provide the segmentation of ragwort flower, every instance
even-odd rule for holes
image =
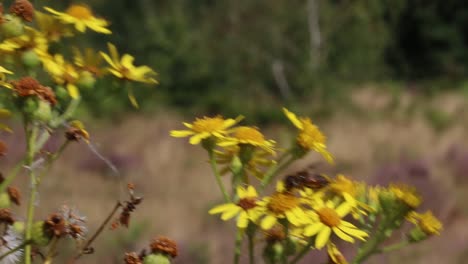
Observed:
[[[111,34],[111,31],[107,28],[109,24],[106,20],[99,18],[95,17],[91,9],[87,5],[79,4],[73,4],[64,12],[60,12],[48,7],[45,7],[45,11],[46,10],[54,15],[61,22],[65,24],[70,24],[74,25],[76,29],[80,32],[85,32],[87,28],[99,33],[107,34]]]
[[[443,227],[440,221],[433,215],[431,211],[428,211],[422,214],[413,211],[409,213],[407,217],[408,221],[409,221],[414,224],[418,227],[428,236],[436,235],[440,235],[440,231],[441,231]]]
[[[270,153],[274,153],[274,148],[275,141],[265,139],[264,135],[260,132],[258,128],[254,127],[244,126],[240,126],[233,129],[233,135],[229,137],[223,139],[218,145],[222,147],[225,147],[237,145],[241,146],[246,145],[260,148]]]
[[[242,229],[247,227],[249,222],[256,222],[261,215],[263,208],[264,207],[260,206],[262,202],[258,200],[258,194],[253,186],[249,186],[245,188],[241,186],[238,186],[236,191],[239,198],[239,201],[236,203],[228,203],[217,206],[213,208],[209,211],[209,214],[217,214],[221,213],[221,219],[225,221],[237,216],[237,227]]]
[[[132,81],[145,83],[150,84],[157,84],[158,82],[150,76],[153,76],[157,74],[149,67],[145,65],[141,66],[135,66],[133,63],[134,57],[128,54],[125,54],[120,58],[119,54],[116,48],[112,43],[108,43],[109,55],[103,52],[100,52],[101,55],[106,61],[110,66],[108,69],[110,73],[111,73],[119,79]]]
[[[228,133],[228,129],[243,119],[242,115],[234,119],[225,119],[220,116],[210,118],[210,117],[197,118],[192,124],[186,123],[182,123],[190,130],[172,130],[170,133],[171,136],[176,137],[185,137],[190,136],[190,144],[194,145],[199,144],[202,140],[207,139],[211,137],[218,138],[222,138]]]
[[[314,211],[307,211],[313,221],[304,228],[304,235],[308,236],[312,236],[316,235],[315,243],[315,247],[319,249],[323,248],[330,240],[332,232],[345,241],[353,243],[354,241],[354,237],[364,241],[368,235],[367,233],[359,229],[351,223],[342,219],[352,211],[352,205],[345,201],[338,205],[329,200],[330,201],[318,201],[314,207]]]
[[[70,96],[75,99],[80,96],[79,91],[77,85],[79,78],[79,73],[76,69],[71,63],[67,62],[61,54],[57,54],[54,56],[49,56],[49,58],[43,60],[45,69],[50,75],[57,84],[65,86]]]
[[[301,206],[301,198],[286,190],[282,181],[279,181],[277,184],[275,193],[269,197],[263,198],[267,210],[265,210],[264,215],[260,223],[261,229],[267,230],[271,228],[281,219],[286,219],[287,221],[295,226],[299,226],[308,222],[308,219],[306,215]]]
[[[317,152],[323,156],[328,162],[333,163],[333,157],[327,149],[326,144],[326,136],[321,132],[317,126],[313,124],[310,118],[300,117],[299,119],[296,115],[285,108],[283,108],[283,111],[287,117],[299,131],[299,133],[296,138],[296,142],[301,149],[301,150],[306,152],[312,150]]]

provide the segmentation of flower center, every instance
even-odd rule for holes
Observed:
[[[268,209],[272,212],[276,214],[282,214],[290,210],[299,205],[299,199],[295,196],[291,194],[287,193],[275,193],[271,198],[270,202],[268,204]]]
[[[198,118],[194,121],[192,129],[196,132],[214,132],[223,129],[224,121],[224,119],[219,116],[212,118],[205,117],[201,119]]]
[[[236,204],[240,207],[245,210],[248,210],[253,208],[257,206],[255,198],[243,198]]]
[[[265,141],[263,134],[255,128],[243,126],[239,126],[236,130],[234,137],[242,141],[248,141],[252,142],[261,143]]]
[[[341,221],[341,219],[339,215],[338,215],[336,211],[330,208],[329,208],[326,207],[321,209],[317,212],[319,216],[321,222],[326,225],[330,227],[334,227],[339,225]]]
[[[91,11],[87,6],[83,5],[71,5],[66,11],[67,14],[74,17],[78,19],[88,19],[92,17],[93,17],[93,15]]]
[[[297,137],[297,142],[298,140],[299,145],[306,149],[313,149],[316,145],[317,144],[325,144],[326,138],[321,132],[318,128],[318,127],[313,124],[309,118],[305,118],[301,119],[303,125],[303,129],[302,130]]]

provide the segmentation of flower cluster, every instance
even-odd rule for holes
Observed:
[[[92,237],[87,239],[88,230],[85,218],[74,208],[66,206],[42,220],[35,219],[35,211],[39,204],[38,200],[39,186],[47,177],[50,168],[72,142],[84,142],[92,148],[90,135],[81,122],[73,118],[85,92],[91,93],[93,88],[106,78],[117,80],[127,91],[131,104],[138,106],[132,88],[132,83],[143,83],[156,86],[156,72],[146,65],[136,66],[132,55],[128,54],[119,55],[115,45],[108,43],[108,51],[97,51],[87,48],[78,47],[78,43],[85,43],[77,40],[89,31],[107,35],[112,33],[107,20],[96,15],[89,6],[82,4],[71,4],[64,12],[50,7],[37,7],[27,0],[14,0],[7,9],[0,3],[0,85],[2,89],[0,96],[0,119],[15,115],[23,121],[23,125],[26,150],[23,157],[12,170],[0,178],[0,230],[3,234],[0,238],[0,263],[21,263],[32,264],[34,256],[41,255],[45,263],[51,263],[57,254],[57,243],[72,240],[77,243],[76,259],[93,251],[92,243],[110,221],[116,212],[121,208],[120,223],[128,227],[131,213],[142,200],[132,194],[130,200],[123,203],[119,201],[109,217]],[[22,198],[19,190],[12,184],[20,173],[27,173],[30,184],[24,217],[17,217],[12,205],[20,205]],[[53,141],[62,143],[57,149],[47,149],[43,147],[57,134],[65,129],[65,137]],[[0,140],[0,157],[7,154],[8,147]],[[0,131],[14,132],[6,125],[0,122]],[[77,43],[75,47],[70,43]]]
[[[208,214],[219,214],[223,221],[234,219],[239,233],[236,252],[240,252],[243,238],[248,237],[251,259],[255,259],[251,244],[262,240],[255,237],[262,233],[266,236],[263,255],[265,263],[297,263],[309,250],[320,250],[326,248],[329,258],[329,263],[349,263],[337,247],[343,242],[354,243],[359,240],[361,246],[352,263],[361,263],[373,254],[383,251],[382,243],[407,221],[413,223],[416,227],[408,233],[403,242],[408,243],[418,242],[440,233],[443,225],[429,212],[422,214],[416,212],[422,201],[414,188],[403,184],[392,184],[386,187],[380,186],[371,186],[341,174],[330,176],[308,169],[287,175],[283,179],[277,180],[275,190],[269,194],[265,193],[268,187],[281,172],[293,162],[300,159],[310,152],[317,152],[329,163],[334,164],[333,156],[327,149],[325,136],[310,118],[298,116],[283,107],[283,112],[297,129],[292,146],[281,151],[274,140],[266,139],[258,128],[238,125],[242,118],[226,119],[219,116],[198,118],[192,123],[183,123],[189,129],[170,131],[173,137],[190,137],[190,144],[201,144],[208,152],[213,171],[226,202],[210,209]],[[228,193],[220,176],[231,173],[232,192]],[[251,181],[249,175],[253,175],[260,180],[259,184]],[[238,257],[234,257],[237,264]]]

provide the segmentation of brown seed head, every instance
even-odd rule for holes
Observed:
[[[152,240],[150,246],[152,253],[161,253],[169,255],[174,258],[178,255],[177,245],[176,242],[166,237],[161,236]]]
[[[138,254],[134,252],[129,252],[131,253],[125,253],[125,255],[124,260],[125,264],[141,264],[143,263],[141,259]]]
[[[4,209],[0,209],[0,223],[5,223],[10,225],[14,223],[14,219],[12,215],[11,210],[8,208],[2,208]]]
[[[32,4],[27,0],[15,0],[11,6],[10,8],[10,12],[20,17],[24,20],[28,22],[32,22],[33,21],[34,13],[34,8]]]
[[[52,106],[56,104],[57,102],[55,95],[51,88],[42,85],[35,79],[31,77],[27,76],[17,81],[12,82],[13,85],[17,94],[21,97],[36,96],[41,99],[47,102]]]
[[[64,235],[65,235],[67,230],[65,221],[61,215],[57,213],[53,213],[55,214],[51,214],[45,222],[44,229],[45,227],[45,231],[49,236],[53,236],[60,237]]]
[[[8,187],[7,190],[10,200],[14,202],[15,204],[19,206],[21,203],[21,194],[19,190],[15,187]]]
[[[73,127],[70,127],[65,133],[65,137],[70,141],[78,141],[81,139],[89,140],[89,135],[85,130]]]

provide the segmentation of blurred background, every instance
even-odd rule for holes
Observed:
[[[468,252],[468,182],[468,7],[460,0],[292,0],[288,1],[270,0],[241,1],[229,0],[95,0],[79,2],[89,4],[96,13],[112,22],[113,35],[105,36],[89,33],[86,41],[78,44],[104,50],[106,41],[115,43],[121,52],[135,55],[137,65],[147,64],[157,71],[160,84],[155,87],[138,86],[135,93],[141,107],[135,110],[128,101],[126,90],[112,83],[101,82],[92,90],[83,91],[83,105],[79,112],[90,132],[93,146],[118,168],[118,173],[112,170],[84,144],[75,144],[69,148],[48,179],[43,180],[40,200],[44,217],[65,203],[78,208],[89,220],[91,231],[110,212],[117,198],[125,198],[121,186],[132,181],[145,200],[133,215],[128,230],[107,231],[96,243],[96,252],[83,259],[83,263],[122,263],[123,252],[141,249],[156,235],[166,235],[178,241],[181,254],[175,263],[229,263],[233,242],[234,227],[206,214],[209,208],[221,200],[202,149],[190,145],[184,140],[169,138],[169,130],[182,128],[181,121],[191,121],[197,116],[220,114],[227,117],[246,116],[245,124],[261,126],[265,133],[285,146],[293,132],[281,110],[283,105],[303,115],[309,115],[328,136],[330,149],[337,159],[336,167],[326,167],[315,154],[294,164],[289,173],[313,164],[319,170],[332,174],[340,172],[374,184],[386,184],[391,181],[404,182],[415,185],[425,198],[424,208],[431,208],[444,223],[445,229],[441,236],[387,256],[375,256],[368,263],[466,263]],[[24,149],[17,138],[9,137],[10,154],[2,161],[5,167],[18,160]],[[45,1],[61,11],[74,1]],[[311,256],[303,263],[316,263],[317,256]],[[24,180],[22,189],[25,193],[29,188]]]

